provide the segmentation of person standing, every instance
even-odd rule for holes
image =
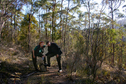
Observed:
[[[36,65],[37,61],[37,55],[39,57],[43,57],[44,59],[43,58],[44,62],[44,66],[46,63],[45,55],[43,54],[45,46],[43,41],[42,40],[39,44],[39,45],[36,46],[32,52],[32,59],[35,70],[38,71],[37,64]]]
[[[46,44],[48,47],[48,53],[46,54],[47,58],[47,60],[48,64],[45,65],[50,67],[50,58],[54,56],[56,56],[58,64],[59,69],[58,72],[62,72],[61,65],[61,56],[62,52],[59,46],[55,43],[54,43],[47,41]]]

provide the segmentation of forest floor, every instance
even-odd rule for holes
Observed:
[[[87,79],[81,77],[75,73],[74,75],[73,73],[73,80],[70,79],[67,73],[67,70],[65,69],[64,68],[62,73],[60,73],[58,72],[58,68],[56,60],[53,60],[52,65],[51,67],[47,67],[47,71],[45,72],[36,72],[34,69],[32,61],[31,54],[25,54],[25,52],[20,48],[22,47],[13,45],[9,46],[1,44],[0,43],[1,48],[0,49],[0,84],[89,84]],[[101,84],[125,84],[126,82],[125,80],[126,76],[126,70],[118,71],[117,67],[112,68],[112,67],[105,63],[104,62],[101,68],[102,70],[101,72],[99,71],[100,76],[95,79],[99,81],[100,81]],[[38,63],[41,63],[42,61],[43,60],[39,58],[38,60],[37,58]],[[123,83],[118,82],[118,80],[116,79],[123,80],[124,80]],[[107,81],[110,80],[109,83],[103,82],[106,81]],[[100,74],[103,73],[103,75]],[[112,82],[110,81],[113,80]],[[53,59],[55,59],[54,57]],[[104,73],[103,71],[104,69]],[[111,78],[110,76],[111,74]]]
[[[1,48],[0,49],[0,84],[74,84],[75,81],[73,81],[69,80],[67,76],[68,76],[66,71],[64,68],[63,71],[64,72],[60,73],[58,72],[58,68],[56,60],[55,58],[52,59],[55,59],[52,63],[52,66],[51,67],[47,67],[47,71],[44,72],[40,71],[38,72],[34,70],[34,67],[32,62],[32,58],[31,54],[24,54],[25,52],[19,47],[21,46],[9,45],[11,46],[0,44]],[[42,60],[39,56],[37,59],[38,63],[36,64],[40,64],[42,61]]]

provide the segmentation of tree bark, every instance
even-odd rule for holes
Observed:
[[[3,26],[4,28],[5,20],[4,22],[2,17],[0,17],[0,42],[2,40],[1,36],[2,36],[1,32],[2,33]]]
[[[15,42],[17,42],[16,37],[16,12],[14,15],[14,29],[13,33],[14,31],[13,35],[14,33],[14,38]]]
[[[111,17],[111,23],[112,29],[114,29],[113,20],[113,1],[111,0],[111,15],[112,19]],[[115,50],[114,47],[114,43],[112,43],[112,51],[113,49],[112,54],[112,65],[114,65],[114,54]],[[111,38],[112,38],[112,37],[111,36]]]
[[[2,30],[4,26],[5,22],[2,22],[1,20],[0,25],[0,43],[2,40]]]
[[[47,15],[46,17],[46,21],[45,32],[46,32],[45,37],[46,35],[46,42],[48,40],[48,36],[47,29]],[[46,15],[47,13],[47,6],[46,8]]]
[[[122,60],[123,54],[123,36],[122,34],[122,39],[121,46],[121,50],[119,58],[119,69],[123,68],[122,67],[123,59]]]
[[[61,35],[60,33],[61,37],[60,43],[61,45],[61,41],[63,40],[62,32],[63,34],[62,29],[62,8],[63,0],[61,2],[61,8],[60,21],[60,31]],[[62,45],[61,46],[62,48]]]
[[[86,32],[87,32],[87,36],[86,47],[86,54],[85,52],[86,56],[88,56],[89,50],[90,48],[91,50],[90,45],[90,0],[88,2],[88,9],[87,7],[88,13],[88,22],[89,20],[88,24],[88,28]]]
[[[52,43],[54,40],[54,35],[55,25],[54,27],[55,23],[54,21],[55,17],[54,19],[55,15],[55,10],[56,4],[56,0],[53,0],[53,7],[52,12],[53,10],[52,15]]]
[[[29,20],[28,33],[28,52],[30,52],[30,38],[31,40],[30,35],[31,23],[31,14],[29,14]]]
[[[66,57],[66,33],[68,23],[67,25],[68,17],[69,8],[70,0],[68,0],[68,5],[66,17],[66,20],[64,32],[64,51],[65,53],[64,53]]]
[[[13,29],[12,24],[12,18],[13,16],[11,12],[11,42],[13,39],[13,30],[12,27]]]
[[[39,40],[40,38],[40,13],[39,15]]]

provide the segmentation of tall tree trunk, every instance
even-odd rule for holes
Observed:
[[[123,36],[122,34],[122,39],[121,46],[121,50],[119,58],[119,69],[123,68],[122,67],[123,59],[122,61],[123,53]]]
[[[13,33],[14,31],[13,35],[14,33],[14,38],[15,42],[17,42],[16,39],[16,14],[15,12],[14,19],[14,29]]]
[[[16,13],[14,14],[14,28],[16,30]],[[16,11],[15,11],[16,12]]]
[[[112,19],[111,17],[111,23],[112,29],[114,29],[113,20],[113,1],[111,0],[111,15]],[[114,65],[114,54],[115,50],[114,47],[114,43],[112,43],[112,51],[113,49],[112,54],[112,65]],[[112,37],[111,36],[111,38],[112,38]]]
[[[52,43],[54,40],[54,34],[55,26],[54,28],[55,21],[54,23],[55,12],[56,0],[53,0],[53,6],[52,19]]]
[[[64,32],[64,53],[66,57],[66,33],[67,27],[68,23],[67,25],[68,17],[69,8],[70,0],[68,0],[68,5],[67,9],[66,20]]]
[[[88,24],[88,28],[86,32],[87,32],[87,36],[86,47],[86,54],[85,52],[86,56],[88,56],[89,51],[90,47],[90,0],[88,2],[88,9],[87,7],[88,13],[88,22],[89,20]],[[87,57],[87,58],[88,58],[89,57]]]
[[[40,36],[40,13],[39,16],[39,41],[41,37]]]
[[[88,38],[90,42],[90,0],[88,2],[88,6],[89,10],[88,13],[89,25],[89,37]]]
[[[92,48],[91,50],[92,46],[92,43],[91,32],[92,29],[91,28],[90,15],[90,0],[88,2],[88,6],[89,10],[88,13],[89,25],[89,36],[88,37],[89,41],[90,45],[89,43],[89,48],[91,52],[90,51],[90,55],[92,55]]]
[[[30,35],[31,23],[31,14],[29,14],[29,20],[28,33],[28,52],[30,52],[30,38],[31,40]]]
[[[13,16],[11,12],[11,42],[13,39],[13,30],[12,27],[13,29],[12,24],[12,16]]]
[[[107,52],[106,52],[107,51],[106,48],[107,48],[106,42],[104,42],[104,46],[105,46],[104,49],[105,49],[105,58],[106,58]],[[105,32],[105,37],[106,37],[106,32]],[[106,41],[106,40],[105,41]]]
[[[63,0],[61,2],[61,7],[60,20],[60,31],[61,35],[60,33],[61,36],[60,45],[62,40],[63,40],[62,31],[62,8]],[[62,48],[62,45],[61,46]]]
[[[47,15],[46,17],[46,21],[45,32],[46,32],[45,37],[46,35],[46,42],[48,40],[48,36],[47,29]],[[47,13],[47,6],[46,8],[46,15]]]

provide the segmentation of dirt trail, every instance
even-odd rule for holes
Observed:
[[[57,72],[58,68],[54,67],[50,67],[49,66],[48,71],[44,72],[39,72],[35,73],[27,78],[26,80],[25,78],[24,84],[26,82],[28,84],[71,84],[69,83],[68,82],[66,78],[66,72],[64,71],[61,73]]]

